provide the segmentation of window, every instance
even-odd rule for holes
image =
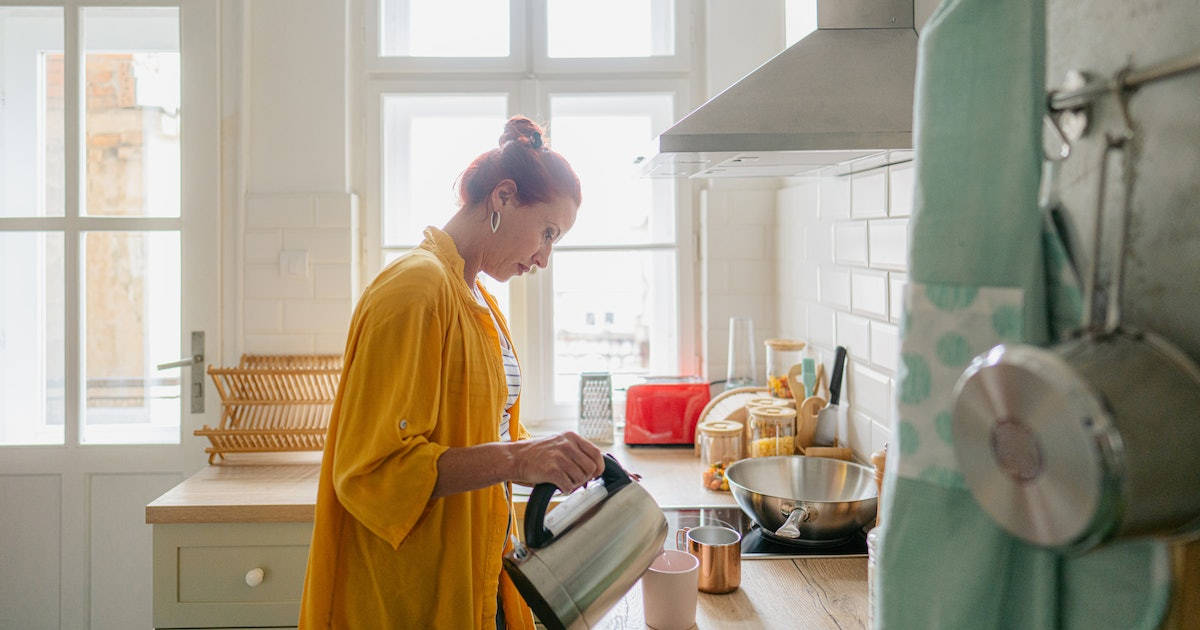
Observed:
[[[507,117],[523,113],[547,127],[551,146],[569,160],[582,180],[584,202],[575,226],[556,247],[550,269],[501,284],[481,275],[508,314],[523,365],[523,420],[542,429],[571,428],[577,412],[579,372],[610,371],[618,391],[644,377],[697,371],[694,339],[678,331],[691,329],[694,242],[690,214],[690,186],[685,182],[640,178],[632,158],[689,108],[691,5],[689,0],[626,0],[601,4],[556,0],[516,0],[488,3],[489,26],[466,43],[460,20],[437,17],[472,11],[473,2],[434,2],[438,9],[421,9],[422,0],[378,0],[367,7],[367,29],[379,28],[379,38],[366,50],[368,234],[367,277],[419,242],[424,225],[442,226],[459,209],[454,185],[463,168],[477,155],[493,147]],[[417,47],[414,38],[420,22],[430,25],[422,36],[443,46],[438,50]]]
[[[181,390],[179,369],[157,372],[155,362],[178,357],[180,345],[180,90],[179,9],[174,7],[72,7],[79,20],[67,20],[63,7],[0,7],[0,162],[0,428],[0,444],[179,443]],[[64,78],[82,76],[80,89]],[[69,123],[77,111],[79,124]]]

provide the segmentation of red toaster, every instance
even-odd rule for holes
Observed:
[[[681,379],[682,383],[657,381],[629,386],[626,396],[624,440],[627,445],[693,445],[699,415],[710,399],[709,383],[694,379]]]

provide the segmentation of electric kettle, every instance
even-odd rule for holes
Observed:
[[[587,628],[598,623],[605,613],[628,592],[662,550],[668,528],[666,516],[646,490],[636,483],[611,455],[605,455],[605,469],[600,482],[577,492],[546,514],[555,486],[547,483],[537,485],[532,492],[525,514],[525,542],[516,546],[503,560],[503,567],[540,621],[550,629]]]

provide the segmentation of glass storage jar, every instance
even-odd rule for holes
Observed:
[[[789,370],[794,366],[802,362],[802,352],[806,345],[802,340],[777,338],[765,340],[766,352],[766,379],[770,394],[775,397],[792,399],[793,397],[788,379]]]
[[[743,457],[743,445],[744,427],[742,423],[726,420],[712,420],[699,425],[700,437],[701,459],[706,468],[702,476],[703,486],[711,490],[728,490],[728,483],[725,478],[725,471],[728,466]]]
[[[749,456],[754,457],[781,455],[793,455],[795,448],[795,426],[796,410],[784,407],[756,407],[749,410],[751,429],[751,441],[749,447]]]

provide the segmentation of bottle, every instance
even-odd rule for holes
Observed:
[[[754,340],[754,327],[752,318],[731,317],[729,321],[729,338],[727,372],[725,386],[726,390],[756,385],[757,367]]]

